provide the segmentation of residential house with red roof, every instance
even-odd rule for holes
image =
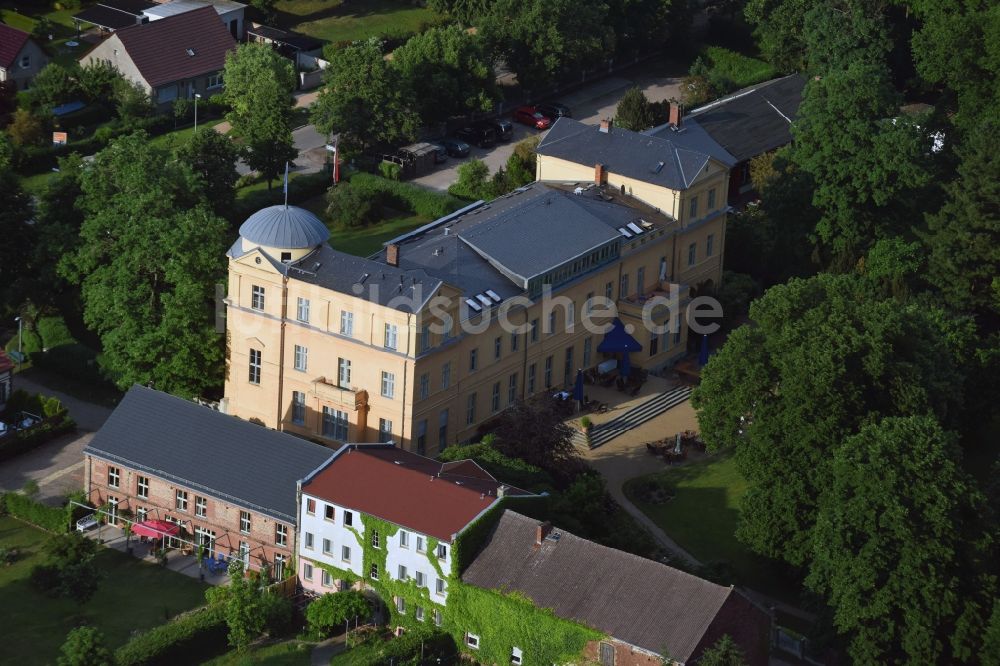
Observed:
[[[43,50],[33,41],[28,33],[16,29],[0,22],[0,82],[12,81],[15,85],[17,90],[24,90],[28,88],[32,79],[48,63],[49,59]]]
[[[102,61],[115,67],[128,79],[138,84],[150,93],[155,105],[163,109],[179,98],[193,99],[195,94],[206,97],[221,91],[223,86],[222,76],[226,54],[235,49],[237,42],[211,5],[145,23],[120,28],[81,59],[81,65]]]
[[[724,635],[732,636],[752,666],[768,663],[771,615],[732,587],[719,585],[654,561],[602,546],[511,510],[538,508],[545,498],[502,484],[472,460],[442,463],[388,444],[349,444],[299,483],[298,552],[300,581],[307,592],[326,593],[351,587],[376,594],[386,606],[389,626],[397,632],[432,623],[452,636],[461,649],[479,663],[547,666],[556,663],[599,663],[605,666],[654,666],[697,663],[701,655]]]
[[[527,492],[503,485],[472,460],[443,463],[399,448],[391,444],[345,444],[328,462],[300,482],[299,531],[299,573],[304,589],[318,594],[343,589],[356,578],[374,581],[412,581],[425,592],[432,606],[446,604],[448,574],[452,571],[454,543],[459,534],[483,514],[499,504],[503,498],[532,496]],[[422,617],[440,616],[433,606],[410,609]],[[370,557],[372,549],[381,551],[379,559]]]

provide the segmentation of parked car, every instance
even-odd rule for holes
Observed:
[[[545,130],[549,128],[552,121],[533,106],[523,106],[516,109],[513,114],[514,120],[540,130]]]
[[[476,145],[483,148],[490,148],[496,144],[496,133],[492,128],[480,125],[473,125],[461,128],[455,132],[455,137],[470,144]]]
[[[471,148],[469,144],[455,137],[446,137],[436,142],[445,148],[447,155],[454,157],[465,157],[469,155]]]
[[[488,128],[493,130],[496,136],[497,140],[506,142],[511,140],[513,136],[513,125],[511,121],[507,119],[496,119],[481,121],[475,124],[474,127]]]
[[[439,142],[431,142],[431,144],[434,148],[435,152],[435,163],[440,164],[446,162],[448,158],[448,152],[445,146],[444,146]]]
[[[554,123],[558,118],[563,117],[572,118],[570,108],[558,102],[550,102],[537,105],[535,109],[548,118]]]

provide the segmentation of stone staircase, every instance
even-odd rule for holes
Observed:
[[[647,422],[688,399],[692,391],[691,387],[682,386],[653,396],[619,416],[603,424],[596,424],[592,427],[589,448],[596,448],[610,441],[624,433]],[[583,432],[575,431],[572,442],[579,447],[588,447],[586,437]]]

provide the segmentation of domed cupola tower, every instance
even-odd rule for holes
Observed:
[[[309,211],[299,207],[284,205],[276,205],[259,210],[248,218],[241,226],[239,230],[242,254],[258,248],[276,261],[285,262],[294,262],[309,254],[317,247],[327,241],[330,235],[326,226],[319,218]]]

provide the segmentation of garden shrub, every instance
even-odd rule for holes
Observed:
[[[29,394],[21,389],[12,393],[0,417],[8,419],[23,411],[42,417],[42,422],[28,429],[16,431],[0,439],[0,461],[5,460],[38,446],[60,435],[75,430],[75,422],[68,416],[68,412],[57,398],[44,396],[39,394]]]
[[[306,619],[313,637],[324,638],[332,634],[336,629],[355,617],[366,617],[370,614],[371,608],[364,595],[355,590],[347,590],[334,593],[326,594],[311,602],[306,610]]]
[[[50,349],[67,344],[71,344],[76,342],[65,323],[64,319],[60,316],[46,316],[40,318],[36,323],[36,328],[42,340],[43,348]]]
[[[382,217],[382,204],[384,197],[383,193],[371,191],[362,191],[352,186],[350,182],[343,182],[329,190],[326,197],[327,203],[326,215],[335,226],[346,227],[363,227],[376,222]]]
[[[175,664],[190,662],[191,655],[198,655],[202,660],[227,652],[227,629],[222,606],[207,606],[174,618],[169,622],[137,635],[115,652],[115,663],[119,666],[171,666]]]
[[[21,494],[8,492],[0,495],[0,499],[7,514],[13,517],[51,532],[60,533],[67,532],[70,526],[70,519],[73,514],[71,506],[59,507],[47,506]]]
[[[764,61],[744,55],[728,49],[716,46],[710,46],[705,49],[705,53],[716,76],[721,80],[727,80],[731,82],[735,89],[750,86],[774,78],[779,73],[772,65]]]
[[[382,177],[396,181],[400,180],[402,168],[398,163],[383,160],[383,161],[379,163],[379,171]]]
[[[349,181],[352,187],[363,193],[370,195],[380,193],[388,197],[393,207],[400,207],[408,212],[432,219],[436,219],[449,214],[462,207],[463,202],[451,196],[431,191],[413,184],[389,180],[373,174],[358,173],[351,176]]]
[[[22,352],[27,355],[41,350],[42,344],[41,338],[35,331],[24,327],[20,341]],[[18,334],[15,333],[5,346],[5,350],[9,352],[18,350],[19,340]]]
[[[447,462],[469,459],[473,460],[500,481],[522,489],[538,493],[545,491],[551,491],[555,484],[551,476],[543,470],[520,459],[507,456],[495,449],[489,442],[487,436],[482,443],[447,448],[439,454],[438,461]]]

